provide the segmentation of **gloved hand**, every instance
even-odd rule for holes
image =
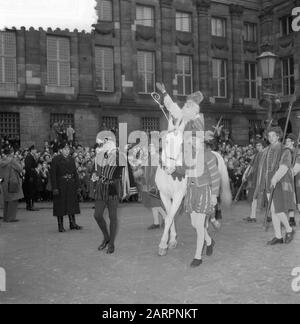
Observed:
[[[58,196],[59,194],[59,190],[58,189],[54,189],[53,192],[53,196]]]
[[[162,84],[158,82],[157,81],[156,86],[157,88],[160,92],[165,93],[166,91],[164,84]]]

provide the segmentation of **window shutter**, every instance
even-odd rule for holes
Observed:
[[[112,1],[110,0],[98,0],[98,7],[97,5],[98,12],[98,16],[99,20],[106,21],[112,21],[112,15],[113,17],[112,10]]]

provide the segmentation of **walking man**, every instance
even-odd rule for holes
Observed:
[[[255,190],[257,182],[258,171],[261,158],[263,153],[264,147],[264,143],[261,139],[256,142],[256,148],[257,152],[254,157],[253,159],[245,171],[243,177],[243,182],[247,181],[248,197],[248,201],[251,202],[251,212],[250,216],[244,219],[246,222],[251,223],[255,223],[257,222],[256,215],[258,199],[258,197],[254,195]]]
[[[95,163],[95,169],[91,179],[94,183],[94,189],[95,209],[94,217],[103,235],[103,241],[97,250],[101,251],[107,248],[106,253],[112,255],[115,251],[115,242],[117,231],[118,221],[117,216],[117,212],[119,197],[119,184],[122,174],[123,167],[119,163],[119,156],[123,157],[117,150],[114,140],[111,138],[107,138],[102,148],[98,151]],[[106,208],[108,208],[110,224],[109,229],[103,215]],[[125,163],[121,164],[125,166]]]
[[[53,158],[51,166],[51,179],[53,194],[53,216],[57,217],[58,223],[58,228],[59,232],[65,232],[63,221],[64,216],[69,215],[70,230],[80,230],[83,228],[76,224],[75,215],[80,214],[80,210],[78,196],[79,181],[74,158],[70,154],[70,149],[67,143],[60,144],[60,154]]]
[[[275,236],[268,244],[269,245],[283,244],[284,243],[288,244],[294,239],[294,232],[289,223],[287,214],[289,210],[294,210],[296,206],[295,205],[293,177],[291,169],[292,165],[292,153],[290,149],[286,148],[280,143],[280,139],[282,136],[282,131],[280,127],[273,127],[268,130],[268,139],[270,144],[264,152],[260,163],[256,191],[254,196],[262,194],[266,191],[268,199],[270,199],[272,188],[275,188],[271,208],[271,213]],[[281,223],[285,227],[286,233],[284,240],[281,229]]]

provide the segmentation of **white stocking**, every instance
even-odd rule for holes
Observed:
[[[192,225],[196,230],[197,234],[197,247],[195,255],[195,259],[201,260],[202,258],[202,252],[204,244],[205,238],[205,223],[206,215],[204,214],[197,213],[193,212],[191,215]]]

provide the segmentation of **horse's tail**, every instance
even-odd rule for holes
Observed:
[[[216,156],[218,163],[218,168],[220,173],[221,179],[220,194],[221,200],[226,206],[230,206],[232,202],[232,196],[228,172],[225,162],[222,156],[218,153],[213,151],[212,153]]]

